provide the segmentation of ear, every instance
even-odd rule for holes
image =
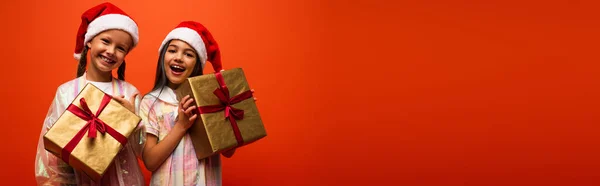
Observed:
[[[86,46],[88,49],[91,48],[91,42],[87,42],[86,45]]]

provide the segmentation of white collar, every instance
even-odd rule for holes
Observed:
[[[118,79],[116,79],[113,77],[112,77],[110,82],[104,82],[92,81],[87,79],[87,70],[83,75],[78,78],[83,78],[81,79],[85,81],[83,82],[88,82],[96,84],[96,83],[101,84],[108,83],[112,83],[117,80]]]
[[[161,89],[159,89],[152,91],[149,93],[147,94],[157,98],[162,101],[176,105],[178,105],[179,101],[178,103],[175,92],[170,88],[166,86],[165,86]],[[162,90],[162,93],[161,91]]]

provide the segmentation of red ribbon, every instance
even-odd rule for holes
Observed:
[[[84,136],[87,131],[88,133],[88,138],[95,138],[97,131],[103,134],[107,133],[110,135],[124,146],[127,142],[127,138],[108,125],[98,118],[100,114],[108,104],[112,98],[109,95],[105,94],[95,115],[89,108],[84,98],[80,98],[80,104],[82,108],[80,108],[72,104],[67,107],[67,110],[71,112],[75,115],[88,122],[82,128],[69,142],[62,150],[62,158],[64,162],[68,163],[70,154]]]
[[[234,134],[238,144],[238,146],[243,144],[243,140],[238,126],[236,120],[241,120],[244,116],[244,111],[240,109],[234,108],[232,105],[240,102],[247,99],[252,98],[252,92],[249,90],[242,93],[236,96],[230,97],[229,92],[221,72],[216,72],[215,75],[217,80],[220,87],[213,92],[217,97],[222,104],[216,105],[203,106],[198,108],[200,114],[220,112],[220,111],[225,110],[225,118],[229,120],[233,129]]]

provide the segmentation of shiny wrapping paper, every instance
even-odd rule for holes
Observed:
[[[230,121],[225,115],[225,110],[211,113],[202,113],[199,118],[188,130],[197,155],[198,159],[202,159],[229,149],[249,144],[266,136],[266,132],[255,103],[252,97],[230,105],[235,109],[243,110],[243,118],[235,120],[244,143],[239,144]],[[189,78],[175,90],[179,101],[186,95],[192,95],[198,108],[199,107],[223,104],[214,92],[220,87],[215,74],[210,74]],[[250,90],[242,69],[239,68],[229,70],[220,72],[231,97],[241,94]]]
[[[86,174],[93,180],[98,181],[113,161],[123,147],[122,143],[118,141],[112,136],[108,132],[103,134],[100,130],[96,132],[96,138],[90,138],[87,129],[84,135],[74,148],[68,157],[68,164],[74,168],[82,171]],[[59,118],[44,136],[44,148],[59,158],[63,157],[63,149],[89,122],[77,116],[67,109]],[[110,100],[106,106],[97,117],[100,120],[120,134],[126,139],[133,131],[141,119],[135,114],[128,110],[115,100],[111,99],[106,100]],[[105,95],[106,94],[92,84],[87,84],[73,101],[71,105],[82,108],[80,101],[83,97],[90,111],[95,115]]]

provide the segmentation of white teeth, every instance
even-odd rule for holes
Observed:
[[[184,67],[176,65],[171,65],[172,68],[175,68],[183,70],[186,69]]]
[[[106,62],[111,63],[112,61],[112,60],[103,56],[100,56],[100,58]]]

